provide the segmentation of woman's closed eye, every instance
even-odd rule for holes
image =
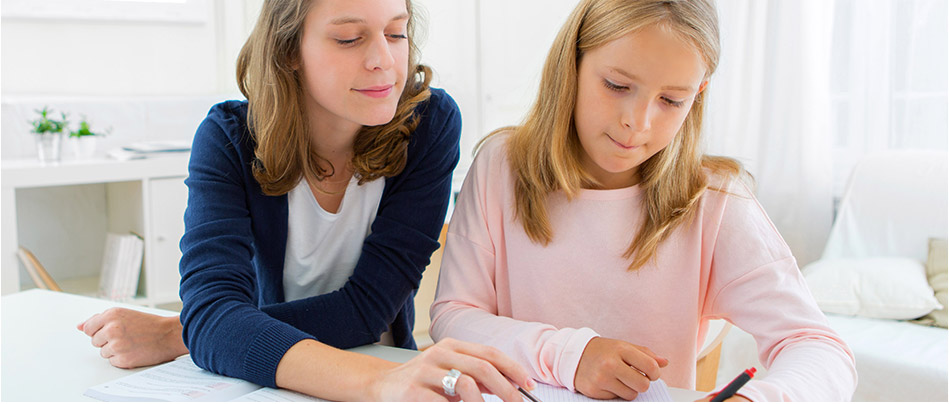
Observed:
[[[343,46],[347,46],[356,44],[356,43],[363,38],[360,37],[355,37],[357,38],[349,39],[335,39],[338,44]]]

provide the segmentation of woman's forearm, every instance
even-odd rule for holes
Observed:
[[[337,349],[311,339],[305,339],[292,346],[279,362],[276,373],[276,382],[277,386],[333,401],[378,401],[382,399],[377,389],[373,388],[381,377],[382,373],[397,366],[399,364],[370,356]]]

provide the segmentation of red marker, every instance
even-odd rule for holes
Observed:
[[[753,367],[746,370],[739,375],[710,400],[713,402],[721,402],[731,397],[736,394],[738,390],[754,376],[756,369]]]

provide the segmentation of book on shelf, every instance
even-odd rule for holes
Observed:
[[[144,240],[136,234],[124,234],[108,233],[103,256],[98,293],[100,297],[116,301],[127,301],[132,299],[136,294],[142,266],[144,250]]]
[[[118,160],[129,160],[146,158],[152,156],[172,153],[189,152],[191,149],[191,140],[158,140],[156,141],[147,141],[134,143],[118,148],[112,149],[107,153],[109,157]]]

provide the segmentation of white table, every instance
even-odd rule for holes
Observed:
[[[34,289],[3,296],[0,300],[0,397],[1,401],[96,401],[83,395],[87,388],[132,374],[148,368],[128,370],[113,367],[99,355],[99,350],[91,345],[89,337],[76,329],[76,325],[90,316],[111,307],[126,307],[162,315],[173,315],[178,313],[157,309],[153,309],[63,293]],[[351,349],[355,351],[398,362],[405,362],[416,355],[417,351],[374,345]],[[704,396],[704,393],[670,387],[670,395],[677,401],[690,401]]]

